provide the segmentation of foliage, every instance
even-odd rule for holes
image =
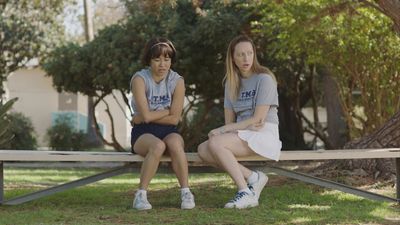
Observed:
[[[6,145],[11,141],[14,136],[15,135],[9,131],[11,130],[9,130],[11,126],[10,121],[6,119],[7,114],[6,113],[10,110],[12,106],[18,99],[19,98],[14,98],[3,104],[0,100],[0,146],[2,146]]]
[[[10,142],[5,145],[0,145],[0,149],[26,150],[36,149],[37,145],[37,141],[35,135],[35,131],[32,123],[29,117],[24,116],[22,113],[14,112],[7,115],[7,119],[10,123],[9,132],[13,134],[14,138]]]
[[[400,102],[395,90],[400,88],[399,78],[400,64],[399,52],[400,40],[391,29],[391,22],[379,12],[357,5],[340,4],[340,1],[311,1],[304,0],[300,1],[287,1],[283,3],[277,3],[273,1],[265,1],[260,5],[262,18],[253,28],[266,40],[270,40],[266,46],[266,51],[284,67],[290,68],[286,62],[294,62],[299,60],[304,62],[303,69],[313,65],[328,67],[339,85],[341,102],[345,112],[347,124],[351,131],[352,138],[361,136],[378,127],[400,108]],[[305,82],[308,78],[307,74],[298,69],[295,74],[299,74],[295,82]],[[297,76],[283,78],[286,84],[290,84],[290,79]],[[340,7],[346,7],[340,13],[336,13]],[[361,94],[358,96],[353,94],[357,92]],[[279,73],[280,77],[286,76]],[[361,108],[361,113],[356,111]]]
[[[0,56],[0,97],[4,94],[2,81],[6,81],[8,75],[12,72],[24,66],[30,60],[43,56],[49,48],[55,45],[63,33],[61,28],[62,18],[58,16],[63,11],[64,1],[42,0],[35,1],[27,0],[7,0],[0,3],[0,48],[2,53]]]
[[[221,83],[224,71],[223,61],[228,41],[242,30],[248,20],[246,5],[237,0],[233,3],[225,3],[221,1],[213,1],[194,8],[192,2],[181,0],[174,4],[164,4],[158,14],[140,9],[142,3],[134,1],[126,3],[130,16],[125,24],[112,25],[100,31],[93,41],[82,46],[70,43],[60,47],[53,51],[43,65],[48,75],[52,77],[54,85],[59,91],[78,92],[97,97],[96,102],[100,101],[113,90],[117,89],[124,93],[129,92],[129,81],[132,74],[142,68],[140,58],[145,42],[153,37],[162,36],[170,38],[175,44],[178,51],[178,61],[174,68],[185,78],[187,94],[195,97],[190,103],[188,109],[192,109],[194,104],[204,104],[206,115],[216,104],[220,105],[223,92]],[[189,130],[194,128],[182,124],[183,130]],[[193,124],[193,126],[203,126],[203,124]]]
[[[256,1],[188,1],[184,0],[150,1],[125,0],[125,4],[129,15],[124,21],[101,30],[93,41],[82,46],[70,43],[60,47],[51,53],[49,58],[43,65],[59,91],[79,92],[96,97],[97,104],[114,89],[126,94],[129,90],[129,80],[133,73],[142,68],[140,58],[145,42],[152,37],[163,36],[170,38],[175,44],[178,51],[178,60],[173,68],[185,77],[187,99],[189,103],[185,109],[181,130],[189,149],[194,150],[195,146],[206,136],[205,127],[214,121],[216,126],[221,123],[214,118],[222,114],[212,114],[216,106],[222,108],[223,87],[221,83],[224,73],[224,61],[226,48],[229,40],[241,32],[251,36],[256,42],[261,63],[271,68],[277,76],[279,83],[281,137],[286,149],[301,149],[306,147],[304,141],[304,132],[309,132],[324,140],[327,136],[324,126],[317,119],[313,124],[306,120],[301,108],[308,106],[315,108],[323,104],[324,91],[321,87],[320,68],[328,68],[341,88],[340,95],[352,137],[357,137],[372,130],[384,121],[400,107],[395,92],[400,85],[398,81],[399,61],[399,41],[390,29],[390,22],[377,12],[370,9],[363,8],[363,4],[326,0],[274,1],[270,0]],[[361,92],[360,97],[352,94],[356,92]],[[200,135],[192,130],[203,131]],[[358,108],[363,113],[356,113]]]
[[[53,126],[47,130],[47,136],[49,141],[49,145],[52,149],[57,150],[61,150],[65,151],[72,150],[81,150],[85,146],[86,142],[85,137],[85,133],[81,131],[77,131],[72,125],[73,122],[70,116],[59,116],[55,121]]]

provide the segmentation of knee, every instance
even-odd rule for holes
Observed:
[[[168,151],[171,155],[182,154],[184,153],[184,144],[182,138],[176,136],[172,136],[172,137],[165,140],[166,145],[168,149]]]
[[[210,153],[209,154],[208,147],[208,142],[204,142],[200,144],[197,149],[198,155],[202,160],[207,162],[208,157]]]
[[[208,147],[211,153],[213,154],[218,153],[220,148],[221,148],[222,144],[220,138],[216,137],[213,137],[209,139],[208,143]]]
[[[166,146],[164,142],[160,140],[161,141],[158,141],[151,146],[149,150],[149,153],[158,158],[162,158],[161,157],[164,153],[166,149]]]
[[[168,145],[168,153],[172,156],[182,154],[184,154],[184,150],[183,146],[179,145]]]

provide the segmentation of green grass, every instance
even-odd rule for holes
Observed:
[[[132,201],[138,182],[138,174],[128,174],[108,179],[86,186],[67,191],[17,206],[0,206],[0,224],[128,224],[400,224],[400,207],[395,204],[368,200],[351,195],[314,186],[272,175],[269,184],[260,197],[260,206],[252,209],[238,210],[221,208],[237,191],[227,175],[217,173],[213,174],[192,174],[189,179],[196,198],[196,209],[185,211],[179,209],[180,204],[178,187],[176,179],[172,174],[165,174],[157,175],[152,181],[148,196],[154,210],[140,212],[131,208]],[[93,174],[100,171],[92,169],[15,169],[5,168],[5,198],[7,199],[57,184]],[[379,190],[385,194],[395,193],[392,187],[383,187]]]

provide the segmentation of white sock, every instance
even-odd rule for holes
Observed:
[[[190,189],[187,187],[183,188],[181,188],[181,195],[186,194],[184,193],[190,192]]]
[[[247,188],[239,190],[239,192],[245,192],[249,194],[252,194],[251,190],[247,187]]]
[[[258,179],[258,174],[254,171],[253,170],[250,176],[249,176],[247,180],[248,184],[252,184],[256,182]]]

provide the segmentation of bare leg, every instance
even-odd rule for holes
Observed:
[[[247,188],[247,184],[245,180],[245,177],[241,170],[240,164],[238,162],[235,157],[251,155],[255,153],[248,147],[247,143],[240,139],[236,133],[228,133],[224,134],[211,137],[208,144],[209,150],[220,167],[222,168],[229,174],[236,184],[239,190]]]
[[[166,144],[167,148],[167,152],[168,152],[171,158],[172,163],[172,167],[176,175],[178,180],[181,187],[182,188],[188,187],[188,164],[186,156],[184,150],[184,143],[183,139],[180,135],[176,133],[173,133],[168,135],[163,139]]]
[[[147,190],[149,184],[151,180],[154,176],[158,168],[161,157],[166,149],[166,145],[163,141],[151,134],[144,134],[140,136],[134,145],[134,149],[136,153],[146,158],[144,159],[142,164],[141,171],[139,189]]]
[[[198,154],[201,159],[205,162],[209,164],[214,167],[218,168],[222,169],[221,168],[211,152],[210,151],[208,144],[209,146],[209,141],[207,140],[199,145],[198,148]],[[246,179],[248,179],[252,172],[253,171],[249,169],[238,163],[243,176]]]

